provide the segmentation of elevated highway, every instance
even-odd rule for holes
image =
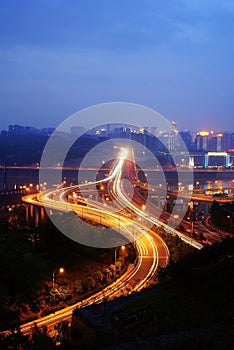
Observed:
[[[79,186],[73,186],[65,188],[49,190],[41,193],[24,196],[22,201],[37,206],[41,206],[64,212],[68,212],[72,211],[79,216],[94,221],[101,223],[116,230],[120,230],[122,235],[124,235],[129,241],[133,242],[136,252],[137,258],[135,264],[131,266],[129,270],[112,284],[105,288],[101,291],[82,301],[59,311],[53,314],[23,325],[21,327],[22,332],[26,334],[30,333],[34,325],[41,326],[45,325],[51,329],[62,320],[71,320],[73,309],[101,302],[106,299],[112,299],[121,295],[121,291],[124,287],[133,292],[142,290],[149,282],[155,274],[159,267],[165,267],[169,260],[169,251],[164,241],[153,231],[144,224],[145,214],[138,211],[136,213],[143,221],[135,220],[128,215],[124,215],[121,210],[117,212],[99,202],[91,200],[86,200],[85,205],[72,203],[68,203],[67,199],[69,193],[76,190]],[[118,200],[120,188],[117,185],[120,179],[125,159],[124,154],[123,150],[107,178],[101,181],[111,182],[114,189],[114,194]],[[121,209],[126,206],[124,195],[119,203]],[[133,211],[137,208],[129,208]],[[85,183],[83,187],[88,186]]]

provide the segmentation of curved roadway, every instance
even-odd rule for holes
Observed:
[[[164,241],[140,221],[135,220],[113,211],[96,202],[87,200],[85,206],[66,202],[66,193],[73,191],[81,186],[72,186],[72,187],[47,191],[43,193],[25,196],[22,200],[27,203],[39,206],[43,206],[65,212],[74,211],[78,216],[97,221],[101,214],[103,224],[117,230],[120,229],[122,234],[133,242],[136,250],[137,258],[135,264],[131,266],[126,273],[125,273],[113,283],[94,295],[72,306],[67,307],[55,313],[26,324],[22,325],[21,329],[24,334],[30,333],[34,325],[40,326],[45,325],[51,330],[54,325],[63,320],[71,320],[73,309],[78,308],[93,304],[102,302],[105,298],[112,299],[121,295],[123,290],[130,292],[139,291],[146,286],[155,274],[158,267],[165,267],[169,260],[169,251]],[[120,195],[118,184],[121,175],[127,151],[122,149],[121,155],[115,164],[109,177],[103,181],[112,181],[116,197]],[[123,195],[119,205],[126,207],[126,199]],[[137,212],[138,217],[142,217],[142,212]],[[129,208],[134,211],[137,208]],[[127,207],[130,205],[128,201]]]

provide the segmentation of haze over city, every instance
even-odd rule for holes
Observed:
[[[232,0],[218,1],[184,0],[167,2],[163,1],[98,1],[93,0],[85,1],[58,0],[52,1],[12,1],[2,0],[0,9],[1,27],[0,73],[1,83],[0,129],[7,128],[8,124],[34,125],[36,127],[55,127],[68,116],[85,107],[95,104],[114,101],[134,102],[153,108],[170,120],[176,120],[179,129],[197,130],[202,129],[229,130],[233,115],[233,93],[234,89],[232,64],[234,60],[233,38],[234,8]]]

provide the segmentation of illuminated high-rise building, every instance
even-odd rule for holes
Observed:
[[[199,151],[208,151],[208,145],[209,137],[210,133],[207,131],[201,131],[197,133],[196,140],[195,139],[196,146],[196,150]]]
[[[224,149],[222,149],[222,145],[223,133],[218,133],[216,134],[211,134],[210,137],[209,143],[208,150],[214,152],[220,152]]]

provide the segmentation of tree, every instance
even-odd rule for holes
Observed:
[[[50,350],[55,349],[55,345],[53,340],[51,336],[49,334],[48,330],[46,326],[40,327],[40,328],[35,325],[34,329],[33,330],[31,342],[31,349],[34,350],[32,349],[38,350],[36,349],[45,350]]]
[[[6,335],[8,336],[1,335],[0,338],[0,348],[3,349],[22,350],[26,349],[30,349],[29,346],[29,341],[28,337],[23,335],[21,331],[19,326],[14,329],[11,330],[10,334]]]
[[[69,322],[67,321],[62,321],[56,326],[55,327],[56,331],[57,329],[56,343],[60,343],[60,347],[66,349],[68,348],[71,338],[71,330],[69,326]]]
[[[89,276],[84,280],[83,285],[84,283],[84,288],[87,292],[88,291],[94,288],[96,283],[95,282],[94,278],[90,276]]]
[[[83,291],[83,286],[82,281],[77,279],[78,280],[75,280],[74,284],[73,282],[72,290],[74,294],[81,294]]]
[[[204,240],[205,238],[202,232],[200,232],[197,237],[198,240]]]
[[[92,275],[93,278],[98,282],[102,282],[104,278],[104,276],[101,270],[96,270]]]
[[[64,286],[60,286],[59,289],[60,296],[62,300],[66,300],[70,298],[71,298],[71,296],[67,286],[63,285]]]

